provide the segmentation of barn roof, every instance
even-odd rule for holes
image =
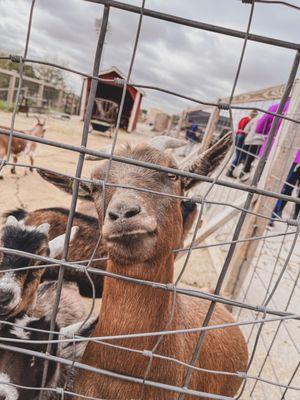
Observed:
[[[115,73],[121,78],[126,80],[126,76],[115,66],[112,66],[111,68],[100,71],[99,76],[100,78],[103,74],[104,75],[111,73]],[[143,96],[145,96],[145,92],[141,89],[136,87],[130,82],[129,81],[130,86],[131,86],[138,92]]]

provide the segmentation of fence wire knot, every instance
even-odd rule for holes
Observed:
[[[153,352],[149,350],[143,350],[143,355],[146,357],[152,358],[153,356]]]
[[[10,60],[13,62],[18,63],[22,63],[22,56],[16,55],[9,55]]]
[[[267,311],[267,306],[262,306],[264,305],[258,306],[260,305],[256,306],[256,312],[262,313],[262,314],[266,315]]]
[[[85,273],[86,271],[87,266],[86,265],[82,265],[78,264],[77,267],[78,265],[78,269],[80,273]]]
[[[60,397],[61,400],[64,400],[65,389],[63,388],[56,388],[56,392]]]
[[[297,228],[298,224],[299,226],[300,220],[296,219],[289,219],[286,221],[289,226],[296,226]]]
[[[242,3],[247,4],[252,4],[256,1],[254,0],[242,0]]]
[[[166,286],[167,290],[174,291],[176,291],[176,285],[172,283],[170,283],[166,284]]]
[[[230,108],[230,104],[228,103],[219,102],[218,104],[218,108],[221,110],[229,110]]]
[[[105,186],[104,180],[94,179],[93,180],[93,184],[97,186],[101,186],[102,189],[104,185]]]
[[[248,376],[246,372],[243,372],[237,371],[237,374],[240,378],[241,376],[241,379],[247,380],[248,378]]]
[[[199,195],[195,195],[197,196],[192,196],[190,199],[191,202],[199,204],[203,204],[204,203],[204,199],[203,196]]]

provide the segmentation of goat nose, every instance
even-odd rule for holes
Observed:
[[[116,207],[110,210],[108,214],[110,219],[113,221],[114,221],[120,218],[125,218],[127,219],[133,217],[141,212],[141,207],[138,205],[132,205],[134,206],[129,206],[123,207],[125,206],[117,207]]]
[[[0,292],[0,306],[4,306],[6,305],[11,301],[13,297],[13,293],[9,291],[7,292],[2,292],[4,291]]]

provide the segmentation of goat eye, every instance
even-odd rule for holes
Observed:
[[[170,180],[174,181],[178,180],[178,176],[174,174],[170,173],[167,174],[167,175]]]

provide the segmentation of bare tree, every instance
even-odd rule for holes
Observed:
[[[35,77],[38,79],[43,80],[48,83],[65,88],[66,84],[64,71],[54,67],[46,65],[35,65],[34,68]]]

